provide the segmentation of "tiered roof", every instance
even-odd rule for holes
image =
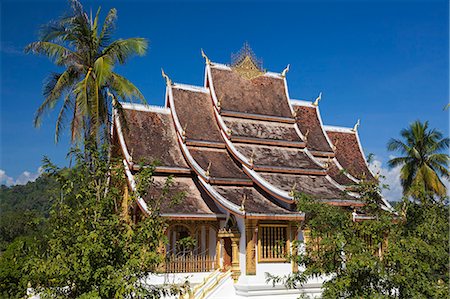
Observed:
[[[137,201],[143,212],[148,211],[148,203],[161,192],[164,180],[170,175],[176,175],[173,192],[186,191],[186,198],[179,209],[167,204],[162,206],[162,213],[172,217],[190,218],[223,217],[223,212],[229,212],[239,217],[266,219],[301,219],[304,215],[296,210],[292,191],[299,191],[331,204],[355,207],[363,204],[349,188],[362,178],[375,179],[367,167],[356,130],[324,128],[317,105],[308,102],[291,100],[288,93],[285,74],[266,72],[249,57],[236,60],[243,65],[227,66],[210,62],[206,55],[205,86],[201,87],[172,83],[166,75],[166,107],[156,107],[122,103],[126,126],[116,111],[115,126],[131,186],[134,189],[134,173],[140,170],[137,161],[147,165],[157,160],[155,184],[146,197]]]

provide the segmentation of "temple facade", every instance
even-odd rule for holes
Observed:
[[[154,183],[146,195],[138,198],[134,204],[138,218],[149,214],[155,199],[163,197],[160,210],[169,223],[166,233],[169,240],[164,249],[166,259],[160,274],[149,278],[153,283],[176,282],[183,277],[189,276],[193,287],[190,293],[191,298],[231,298],[277,296],[284,298],[297,298],[301,292],[319,297],[322,279],[308,282],[301,290],[288,290],[281,286],[265,283],[265,273],[284,275],[301,270],[286,257],[306,248],[294,246],[294,240],[307,241],[307,234],[299,229],[305,215],[295,207],[294,191],[307,194],[328,204],[341,206],[354,211],[354,220],[359,217],[358,210],[363,204],[353,187],[362,179],[371,180],[375,179],[368,167],[358,135],[358,125],[352,128],[324,126],[319,109],[320,96],[313,102],[290,99],[287,80],[288,67],[281,73],[265,71],[248,46],[244,46],[240,53],[233,56],[231,64],[227,65],[212,62],[202,51],[205,62],[204,86],[195,86],[175,83],[163,72],[166,83],[165,107],[121,103],[121,111],[114,111],[113,136],[117,155],[122,158],[128,181],[129,191],[136,191],[135,175],[144,167],[154,165]],[[168,177],[172,183],[166,191]],[[178,202],[174,203],[169,199],[178,197]],[[383,202],[384,208],[389,209],[389,203]]]

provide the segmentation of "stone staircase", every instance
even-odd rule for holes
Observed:
[[[231,277],[231,269],[225,272],[221,272],[219,268],[205,278],[202,283],[199,284],[182,296],[180,296],[180,299],[206,299],[212,293],[213,293],[215,289],[222,285],[222,284],[226,279]]]

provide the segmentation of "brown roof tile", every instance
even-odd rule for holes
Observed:
[[[202,215],[221,214],[221,212],[212,200],[192,178],[188,177],[173,177],[173,182],[168,189],[168,192],[161,201],[161,213],[174,214],[197,214]],[[163,191],[167,178],[166,176],[153,176],[154,181],[147,194],[143,199],[150,207],[154,206],[156,201],[162,196]],[[176,198],[182,196],[182,201],[176,204]]]
[[[209,94],[201,92],[196,92],[177,88],[173,88],[172,90],[175,108],[179,121],[183,129],[185,129],[186,138],[197,140],[219,142],[223,142],[215,119],[214,118],[214,113],[211,99]]]
[[[300,130],[303,135],[307,135],[307,145],[308,149],[312,151],[327,152],[333,152],[332,148],[327,141],[326,137],[321,125],[316,107],[296,106],[294,108],[296,112],[296,121]]]
[[[351,175],[357,178],[364,178],[368,180],[374,180],[374,178],[369,170],[365,161],[364,155],[361,151],[358,142],[356,133],[350,132],[343,132],[331,131],[327,130],[327,134],[336,148],[335,152],[337,159],[344,169],[348,171]]]
[[[328,173],[330,177],[338,183],[342,185],[348,186],[351,185],[355,185],[356,183],[348,177],[342,172],[346,170],[343,170],[339,169],[337,165],[332,160],[328,169]]]
[[[245,137],[261,139],[265,139],[277,141],[283,141],[303,143],[295,130],[293,124],[287,124],[264,121],[252,120],[235,118],[231,117],[223,117],[223,119],[228,128],[232,130],[232,138],[236,136],[241,137]]]
[[[271,184],[286,192],[290,192],[295,184],[296,190],[312,196],[317,199],[337,199],[335,200],[353,198],[346,194],[327,180],[325,176],[304,175],[300,175],[265,173],[259,173],[263,178]]]
[[[224,186],[214,186],[215,190],[225,198],[237,205],[241,206],[244,198],[244,194],[246,195],[246,199],[244,203],[244,210],[249,213],[270,214],[293,214],[297,211],[291,211],[279,206],[260,193],[253,187],[246,187]]]
[[[230,70],[219,69],[212,67],[211,72],[214,88],[217,98],[221,103],[221,108],[225,110],[256,114],[277,116],[280,117],[287,117],[291,118],[292,116],[285,90],[284,81],[279,78],[275,78],[267,76],[260,76],[251,80],[245,79],[235,72]]]
[[[199,164],[202,169],[206,171],[208,167],[209,163],[211,163],[210,172],[210,177],[215,178],[235,179],[242,180],[251,181],[237,165],[225,149],[206,148],[196,147],[189,147],[189,151],[195,161]]]
[[[322,170],[322,167],[312,161],[310,157],[308,157],[304,151],[294,148],[287,148],[270,146],[241,144],[236,143],[235,145],[236,149],[249,159],[253,156],[254,165],[292,168],[296,168],[316,170]]]
[[[127,128],[122,130],[128,151],[132,157],[134,163],[144,162],[149,164],[158,161],[159,166],[188,168],[179,147],[173,122],[170,114],[123,109],[124,117],[126,121]]]

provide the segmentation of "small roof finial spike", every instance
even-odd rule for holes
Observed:
[[[205,174],[208,178],[210,175],[210,171],[212,163],[210,161],[207,168],[207,169],[205,173]]]
[[[210,60],[207,56],[203,50],[202,48],[201,50],[201,54],[204,59],[205,59],[205,63],[208,65],[211,65],[211,61]]]
[[[356,132],[358,129],[360,125],[360,119],[358,119],[352,130],[352,131]]]
[[[166,84],[167,86],[171,86],[172,85],[172,81],[171,80],[168,76],[164,71],[162,67],[161,70],[162,77],[166,80]]]
[[[283,71],[282,71],[281,75],[282,77],[286,77],[286,75],[289,71],[290,68],[290,64],[289,63]]]
[[[320,101],[322,96],[322,92],[320,92],[318,96],[315,100],[313,104],[314,106],[318,106],[319,102]]]

